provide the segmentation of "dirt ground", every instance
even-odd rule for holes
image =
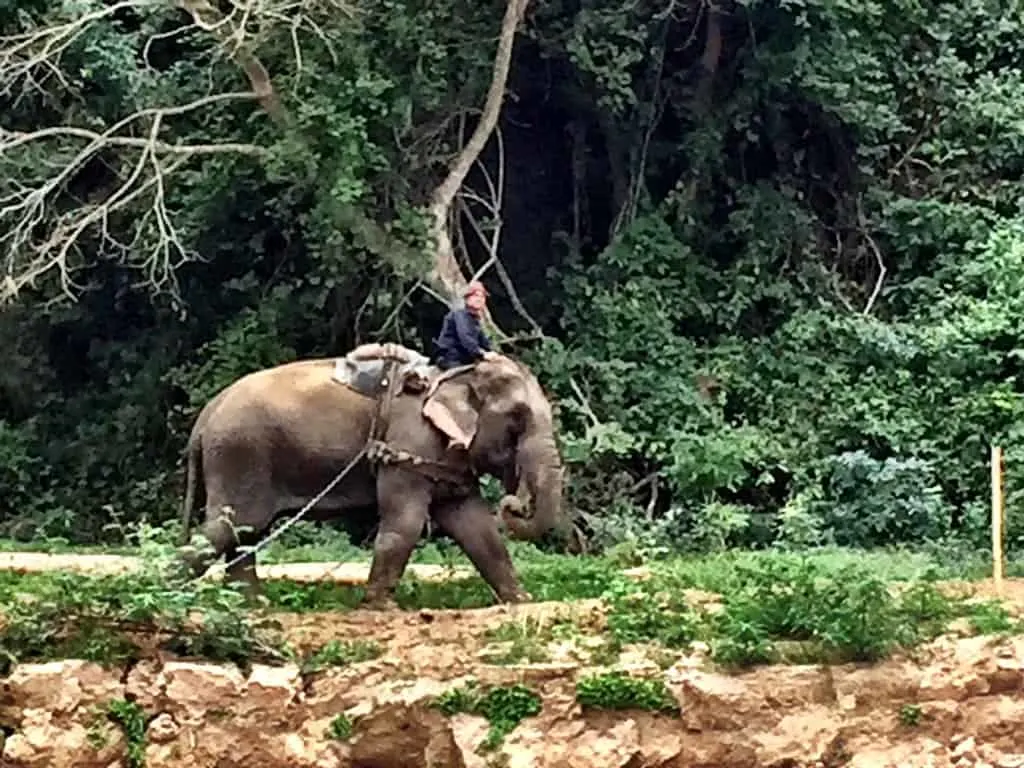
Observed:
[[[12,571],[20,573],[29,573],[61,570],[99,575],[124,573],[139,567],[138,557],[118,555],[90,554],[55,554],[28,552],[0,552],[0,571]],[[363,584],[368,577],[369,565],[362,563],[297,563],[258,565],[257,572],[262,579],[284,579],[299,582],[332,582],[342,584]],[[473,574],[472,568],[450,568],[434,565],[411,564],[406,571],[422,580],[433,581],[464,577]],[[215,575],[223,570],[223,564],[212,567],[208,575]]]

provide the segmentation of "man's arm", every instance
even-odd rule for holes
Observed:
[[[460,344],[469,356],[475,358],[482,358],[486,349],[480,342],[480,332],[473,327],[467,312],[463,310],[455,312],[453,318],[457,337]]]
[[[479,324],[477,331],[477,343],[482,350],[488,351],[492,351],[492,345],[490,340],[483,328],[482,324]]]

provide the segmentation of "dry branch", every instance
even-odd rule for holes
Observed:
[[[177,0],[175,4],[190,14],[195,26],[211,34],[217,39],[246,75],[257,100],[268,115],[277,125],[284,125],[286,113],[274,88],[269,73],[246,41],[246,26],[250,14],[247,9],[243,9],[241,21],[236,23],[233,17],[237,8],[233,8],[230,15],[225,15],[205,0]]]
[[[265,148],[238,142],[175,143],[161,138],[161,130],[171,117],[208,108],[222,101],[255,100],[279,126],[287,118],[267,71],[253,51],[261,30],[274,23],[286,25],[295,47],[297,67],[302,67],[297,31],[306,26],[331,49],[313,14],[352,13],[343,0],[228,0],[223,12],[205,0],[172,0],[172,4],[186,11],[193,20],[170,33],[160,33],[145,43],[145,58],[154,39],[198,28],[207,32],[238,65],[249,79],[251,91],[213,94],[186,104],[139,110],[104,130],[93,130],[92,126],[60,125],[29,132],[0,129],[0,158],[40,147],[59,147],[58,153],[45,152],[42,156],[70,156],[65,164],[37,161],[43,181],[26,182],[9,175],[0,198],[0,247],[7,253],[0,278],[0,305],[12,300],[26,287],[53,273],[66,295],[74,297],[74,256],[86,247],[85,234],[95,231],[98,242],[88,244],[104,253],[112,248],[143,271],[156,291],[174,282],[175,264],[190,257],[168,209],[168,196],[173,174],[194,158],[217,154],[265,155]],[[0,93],[13,98],[41,88],[48,78],[70,92],[74,86],[62,71],[62,55],[96,24],[130,8],[147,9],[160,7],[156,0],[116,0],[109,5],[59,23],[0,38]],[[114,150],[124,167],[110,189],[92,193],[84,204],[69,199],[68,188],[82,169],[99,156],[107,161]],[[108,225],[113,214],[139,213],[130,243],[116,241]]]
[[[887,269],[880,250],[868,230],[867,222],[862,207],[858,201],[858,221],[862,234],[865,239],[875,258],[878,272],[874,286],[862,314],[866,316],[870,314],[879,296],[887,273]]]
[[[16,132],[0,129],[0,157],[35,144],[59,140],[84,142],[84,146],[42,183],[34,187],[11,183],[12,189],[0,198],[0,245],[6,253],[4,274],[0,289],[0,304],[14,300],[22,290],[53,272],[58,276],[63,293],[74,297],[72,254],[80,248],[83,235],[95,226],[99,230],[101,250],[111,246],[127,257],[137,250],[139,237],[126,245],[112,236],[108,224],[112,215],[148,201],[148,206],[136,225],[136,233],[153,224],[157,241],[137,265],[143,269],[157,291],[172,283],[176,257],[186,260],[190,257],[177,233],[167,209],[166,194],[168,179],[193,157],[216,154],[261,154],[266,150],[254,145],[235,143],[173,144],[160,139],[161,129],[168,118],[200,110],[223,101],[254,98],[254,94],[245,92],[211,95],[186,104],[163,108],[149,108],[132,114],[102,132],[71,126],[56,126],[33,132]],[[55,210],[58,200],[79,171],[95,157],[113,148],[127,158],[136,154],[126,178],[119,178],[113,191],[96,200],[58,215]],[[137,125],[149,123],[146,137],[124,135]]]
[[[500,128],[494,128],[497,147],[497,182],[493,179],[483,163],[477,159],[488,193],[487,197],[470,189],[464,189],[458,193],[458,209],[455,213],[464,215],[476,235],[488,253],[487,261],[473,272],[471,280],[479,280],[491,268],[495,269],[517,313],[529,324],[534,336],[543,337],[542,329],[525,308],[512,281],[499,256],[499,246],[503,223],[502,216],[505,164],[504,144]],[[485,228],[473,213],[470,203],[474,203],[484,209],[490,222],[490,233],[485,233]],[[472,268],[464,238],[461,234],[461,227],[457,223],[452,229],[460,234],[459,241],[463,247],[463,261]],[[453,217],[457,222],[459,217]]]
[[[83,14],[72,21],[22,33],[0,37],[0,95],[13,96],[17,83],[23,82],[22,91],[41,90],[42,84],[36,79],[35,72],[41,70],[59,80],[62,86],[70,90],[70,84],[59,67],[62,54],[95,22],[111,17],[125,9],[144,5],[146,0],[121,0],[108,6]]]
[[[514,38],[527,6],[529,0],[508,0],[501,29],[493,70],[492,79],[481,115],[472,135],[452,164],[446,177],[432,194],[429,212],[432,220],[431,233],[434,245],[433,263],[429,278],[438,288],[452,299],[460,295],[467,282],[455,257],[449,222],[453,204],[467,174],[480,155],[497,124],[506,88]]]

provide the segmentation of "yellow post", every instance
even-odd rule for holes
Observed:
[[[1002,464],[1002,448],[994,445],[991,449],[991,485],[992,507],[992,538],[993,580],[997,595],[1001,597],[1003,593],[1003,520],[1004,516],[1003,503]]]

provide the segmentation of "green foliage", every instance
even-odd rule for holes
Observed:
[[[689,605],[685,593],[675,585],[662,583],[646,584],[618,584],[605,595],[610,607],[607,622],[608,630],[612,638],[619,643],[632,643],[642,641],[654,641],[670,648],[686,648],[699,634],[699,618]]]
[[[625,645],[634,645],[664,669],[698,641],[711,650],[712,659],[727,668],[769,663],[829,663],[876,660],[936,637],[960,618],[976,632],[997,635],[1020,631],[1020,623],[999,604],[941,592],[934,581],[940,574],[962,577],[965,569],[960,561],[941,568],[919,554],[864,555],[855,551],[829,550],[813,555],[766,553],[668,559],[654,567],[647,579],[631,579],[606,558],[592,558],[572,576],[571,563],[580,559],[523,550],[522,567],[527,574],[563,564],[561,588],[548,599],[567,601],[593,593],[594,566],[602,563],[606,626],[599,637],[587,636],[591,629],[571,617],[543,620],[524,618],[499,625],[486,632],[486,640],[495,645],[488,654],[490,663],[505,664],[545,662],[549,642],[568,641],[585,651],[593,665],[615,667]],[[304,610],[319,611],[357,605],[362,589],[268,582],[270,617],[247,611],[238,594],[214,581],[184,582],[159,546],[149,543],[143,569],[122,576],[92,577],[68,574],[4,575],[0,579],[4,626],[0,634],[0,657],[5,668],[14,662],[73,657],[117,665],[153,652],[155,642],[167,653],[247,664],[254,660],[298,663],[303,675],[380,658],[382,644],[365,640],[336,640],[301,656],[272,632],[274,613],[301,605]],[[517,711],[529,709],[523,692],[505,694],[471,686],[448,693],[441,703],[446,710],[473,712],[488,718],[494,727],[489,743],[497,743]],[[429,593],[404,593],[408,611],[426,607],[415,598],[425,598],[431,607],[456,609],[493,603],[477,577],[435,585]],[[648,699],[612,675],[585,688],[594,706]]]
[[[745,572],[743,587],[725,597],[723,612],[716,617],[716,633],[722,638],[713,644],[713,658],[724,664],[744,664],[775,661],[778,656],[776,641],[787,640],[808,644],[800,652],[820,658],[847,661],[872,661],[884,657],[895,648],[909,646],[935,636],[956,613],[951,602],[926,583],[916,584],[896,599],[890,594],[885,582],[859,568],[847,567],[827,576],[808,562],[788,563],[767,563],[763,568]]]
[[[1018,632],[1024,627],[1024,623],[1018,618],[1011,617],[1005,606],[996,601],[984,601],[971,606],[968,617],[971,628],[979,634],[991,635]]]
[[[348,641],[332,640],[319,648],[304,664],[302,669],[306,672],[314,672],[329,667],[341,667],[378,658],[384,652],[378,643],[366,640]]]
[[[129,768],[144,768],[145,760],[147,716],[144,710],[135,702],[124,700],[112,700],[108,705],[108,717],[116,723],[124,732],[127,745],[127,756]]]
[[[227,586],[210,580],[189,580],[172,550],[150,541],[142,541],[142,569],[118,575],[93,577],[72,573],[52,572],[25,577],[9,574],[0,574],[0,598],[4,619],[0,635],[0,663],[5,667],[17,662],[61,658],[79,658],[115,665],[139,657],[146,637],[156,635],[168,649],[181,655],[240,662],[256,659],[283,659],[281,646],[277,638],[249,615],[243,595]]]
[[[900,723],[907,727],[915,727],[920,723],[922,712],[919,704],[904,704],[900,707],[899,714]]]
[[[668,648],[686,649],[696,639],[710,644],[713,660],[727,666],[793,661],[871,661],[931,639],[943,631],[955,616],[984,616],[982,610],[939,592],[928,573],[896,590],[889,587],[885,579],[862,565],[841,563],[833,566],[809,558],[772,558],[720,569],[713,582],[670,567],[658,570],[650,580],[628,585],[623,584],[608,593],[608,630],[615,643],[655,643]],[[720,592],[720,609],[699,607],[687,590],[696,588]]]
[[[500,746],[504,738],[525,718],[537,715],[541,712],[541,700],[535,692],[523,685],[481,687],[474,679],[464,685],[445,692],[438,696],[434,704],[445,715],[464,713],[482,716],[491,724],[488,734],[478,747],[479,752],[492,751]]]
[[[351,738],[354,725],[350,718],[343,714],[339,714],[332,719],[328,730],[328,734],[330,738],[340,741],[346,741]]]
[[[552,637],[551,629],[538,620],[527,617],[522,620],[506,622],[485,632],[485,638],[491,642],[506,643],[507,647],[502,653],[488,655],[488,662],[498,664],[536,663],[547,661],[549,657],[545,645]]]
[[[678,715],[680,710],[678,704],[661,679],[649,679],[635,678],[619,672],[609,673],[582,677],[576,684],[576,699],[584,708],[593,709],[623,710],[635,709],[669,713]]]

